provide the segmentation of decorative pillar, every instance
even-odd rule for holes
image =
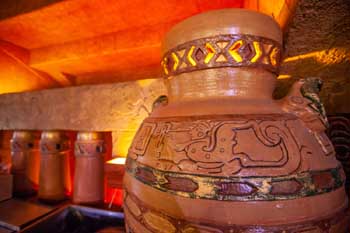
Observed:
[[[3,130],[0,134],[0,165],[1,163],[0,171],[2,168],[2,172],[8,173],[10,169],[11,165],[11,145],[12,131],[7,130]]]
[[[34,132],[30,131],[14,131],[11,141],[11,164],[12,162],[11,172],[13,175],[13,187],[14,195],[19,196],[28,196],[37,193],[35,188],[38,183],[39,167],[39,161],[38,140],[36,140]]]
[[[98,132],[79,132],[75,144],[75,159],[76,157],[75,166],[74,186],[73,193],[73,202],[77,203],[92,204],[97,204],[103,202],[104,198],[104,157],[106,149],[103,134]]]
[[[44,201],[52,202],[59,201],[65,199],[65,157],[69,149],[69,142],[67,138],[63,132],[55,131],[44,131],[41,135],[40,145],[41,159],[40,179],[39,188],[39,198]]]

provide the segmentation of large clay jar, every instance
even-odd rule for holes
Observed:
[[[177,232],[211,232],[215,233],[244,232],[323,232],[344,233],[347,225],[344,211],[348,207],[344,187],[344,175],[340,163],[336,160],[333,148],[324,132],[327,122],[317,94],[321,84],[319,79],[301,80],[294,85],[290,93],[283,100],[275,101],[272,97],[279,65],[282,42],[281,30],[272,18],[252,11],[228,9],[209,12],[192,17],[175,26],[167,35],[163,45],[164,58],[162,64],[168,87],[168,103],[159,104],[141,126],[129,150],[124,181],[125,192],[124,205],[127,229],[137,233],[160,232],[168,233]]]

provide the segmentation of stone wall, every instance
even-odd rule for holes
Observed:
[[[343,113],[350,113],[350,13],[350,0],[301,0],[295,14],[294,18],[286,35],[285,42],[285,61],[281,68],[281,78],[285,78],[279,80],[275,94],[276,97],[281,97],[286,93],[291,84],[298,78],[303,77],[318,76],[324,80],[324,85],[321,93],[321,97],[325,105],[328,114]]]

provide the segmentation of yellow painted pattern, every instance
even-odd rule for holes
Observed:
[[[192,66],[196,66],[196,62],[195,61],[192,57],[193,51],[194,53],[195,46],[192,46],[189,51],[187,55],[187,58],[190,63]]]
[[[275,49],[274,47],[270,54],[270,60],[272,65],[275,66],[277,65],[277,58],[278,50],[275,46]]]
[[[255,63],[260,58],[262,54],[262,52],[259,42],[255,41],[254,40],[253,45],[254,49],[256,54],[255,55],[251,60],[251,62]]]
[[[176,54],[173,52],[171,55],[174,61],[173,70],[176,71],[176,68],[177,70],[179,64],[179,60]]]
[[[162,66],[165,74],[168,75],[169,71],[168,73],[167,65],[167,62],[168,60],[166,56],[161,63]]]
[[[215,54],[216,52],[214,48],[213,48],[211,44],[207,43],[206,42],[205,48],[206,46],[207,54],[207,55],[204,60],[204,63],[208,64]]]
[[[240,54],[238,53],[238,49],[243,45],[243,41],[241,40],[236,41],[231,47],[230,47],[228,51],[233,58],[236,62],[242,62],[242,58]]]

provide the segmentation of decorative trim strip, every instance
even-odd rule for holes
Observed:
[[[11,146],[10,144],[11,150],[13,152],[21,152],[31,150],[37,150],[39,147],[39,141],[34,139],[30,140],[18,140],[20,139],[13,140],[12,138],[11,142]]]
[[[314,232],[329,232],[330,229],[339,229],[345,229],[345,226],[349,218],[349,213],[343,210],[327,218],[317,220],[298,223],[269,226],[245,225],[239,225],[233,224],[229,225],[216,225],[208,223],[198,222],[192,222],[182,219],[177,219],[148,206],[125,189],[123,204],[127,223],[126,226],[126,232],[135,233],[137,232],[131,223],[130,219],[132,218],[144,227],[151,232],[183,233],[194,232],[212,232],[218,233],[241,232],[241,233],[248,232],[280,232],[291,233]]]
[[[270,177],[225,177],[180,173],[164,171],[143,165],[128,157],[126,164],[126,171],[136,179],[145,184],[161,191],[184,197],[198,199],[205,199],[225,201],[262,201],[287,200],[318,195],[336,190],[344,185],[344,177],[340,166],[336,168],[327,170],[304,172],[286,176]]]
[[[74,148],[76,157],[77,156],[93,156],[101,154],[106,152],[106,146],[104,140],[84,140],[86,141],[81,140],[75,142],[75,146]]]
[[[51,140],[41,140],[39,144],[40,146],[40,152],[44,154],[57,153],[64,152],[70,149],[70,142],[67,140],[61,140],[57,141]]]
[[[276,41],[266,38],[257,36],[241,34],[227,34],[225,35],[219,35],[211,37],[203,38],[187,42],[176,47],[168,51],[164,56],[161,64],[166,77],[203,69],[225,67],[260,67],[274,73],[277,73],[281,60],[281,45]]]

